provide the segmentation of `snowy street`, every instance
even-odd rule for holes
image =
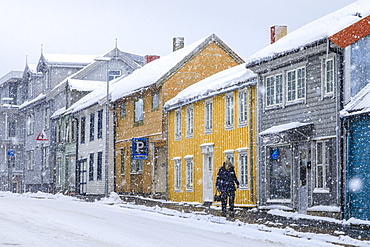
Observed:
[[[335,246],[327,242],[333,236],[308,234],[300,238],[285,235],[283,229],[266,229],[262,232],[260,226],[228,221],[224,218],[207,215],[186,214],[168,209],[152,208],[136,205],[124,204],[115,196],[95,203],[81,202],[74,198],[60,195],[53,195],[40,193],[32,194],[14,194],[1,192],[0,197],[0,246],[128,246],[234,246]],[[343,244],[354,244],[350,240],[344,240]],[[369,246],[364,241],[361,246]]]

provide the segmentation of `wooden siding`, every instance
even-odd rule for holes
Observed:
[[[152,182],[157,180],[153,177],[154,171],[153,164],[156,163],[153,150],[157,147],[166,145],[165,135],[166,133],[166,117],[163,113],[163,107],[164,103],[175,96],[183,89],[211,75],[239,64],[239,63],[217,44],[213,41],[188,61],[165,81],[158,85],[153,85],[140,93],[131,95],[117,101],[116,116],[116,164],[121,165],[120,151],[123,147],[126,151],[125,168],[125,174],[123,175],[116,168],[116,189],[118,193],[122,192],[154,193],[153,188]],[[149,159],[144,161],[145,165],[142,174],[130,174],[131,152],[130,154],[131,139],[137,137],[145,137],[149,138]],[[143,124],[135,126],[134,121],[134,101],[139,96],[144,98],[144,117]],[[152,111],[152,92],[159,91],[160,95],[160,103],[158,109]],[[126,105],[126,116],[121,119],[119,105],[124,102]]]
[[[247,88],[249,103],[249,124],[245,127],[238,127],[238,91],[233,91],[235,111],[234,112],[234,128],[228,131],[225,126],[225,94],[219,95],[211,98],[213,108],[212,112],[213,116],[212,120],[213,124],[212,133],[205,134],[204,124],[205,116],[205,103],[208,99],[199,101],[193,104],[194,112],[194,131],[192,139],[186,137],[186,106],[181,107],[182,119],[182,135],[181,140],[175,140],[174,127],[176,109],[172,110],[168,113],[168,121],[169,125],[168,134],[168,182],[169,186],[168,191],[170,200],[179,202],[182,201],[203,203],[203,158],[201,145],[205,143],[214,143],[213,164],[213,183],[214,185],[218,170],[225,160],[224,150],[233,150],[236,173],[240,181],[240,170],[238,164],[238,155],[237,148],[248,148],[248,167],[250,168],[249,185],[249,189],[238,189],[236,193],[236,198],[235,203],[239,206],[254,206],[256,203],[256,149],[255,140],[256,136],[255,129],[255,100],[255,87]],[[186,162],[184,156],[193,155],[193,191],[186,191],[186,170],[185,166]],[[174,157],[181,158],[181,187],[180,191],[175,191],[174,184]]]

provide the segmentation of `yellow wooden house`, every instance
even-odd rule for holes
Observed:
[[[112,100],[116,108],[115,150],[116,192],[121,193],[150,194],[167,195],[167,141],[166,137],[167,127],[166,116],[163,110],[164,103],[172,98],[185,88],[216,73],[243,63],[242,59],[234,52],[216,35],[213,34],[183,48],[183,39],[174,38],[174,52],[168,55],[151,62],[128,76],[117,81],[112,89]]]
[[[256,100],[256,76],[242,64],[211,76],[187,88],[165,104],[165,109],[168,115],[168,194],[169,200],[179,202],[196,202],[204,204],[212,203],[215,190],[215,182],[218,170],[224,161],[229,160],[234,164],[240,186],[236,193],[235,206],[250,207],[256,206],[256,129],[256,118],[255,114]]]

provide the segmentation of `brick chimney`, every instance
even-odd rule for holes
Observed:
[[[144,59],[145,57],[145,64],[147,64],[155,60],[160,58],[160,56],[156,55],[145,55]]]
[[[183,48],[184,46],[184,37],[174,37],[173,40],[173,51],[176,51]]]
[[[276,42],[278,40],[283,37],[287,34],[287,26],[277,25],[270,27],[270,43],[272,44]]]

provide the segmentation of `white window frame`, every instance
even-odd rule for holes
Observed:
[[[179,157],[175,157],[177,158],[173,158],[174,164],[174,191],[176,192],[180,192],[181,190],[181,158]]]
[[[186,137],[188,138],[192,138],[194,133],[194,109],[193,105],[190,105],[186,107]]]
[[[48,166],[49,168],[49,155],[50,149],[49,151],[49,146],[45,146],[45,148],[44,146],[42,150],[43,162],[43,167],[47,168]]]
[[[108,73],[108,79],[109,81],[113,80],[122,76],[122,71],[120,70],[109,70]],[[119,73],[116,73],[117,72]]]
[[[205,122],[204,124],[205,128],[205,134],[209,134],[212,133],[213,117],[213,112],[212,114],[213,108],[213,104],[212,100],[206,100],[205,103]]]
[[[230,93],[225,96],[225,126],[227,130],[233,129],[234,125],[234,112],[235,108],[234,95],[233,93]]]
[[[315,178],[314,185],[314,193],[328,193],[330,192],[329,188],[328,179],[330,176],[330,160],[331,158],[330,153],[331,143],[331,139],[324,139],[320,140],[315,141],[315,159],[314,180]]]
[[[27,158],[27,169],[29,170],[33,170],[35,164],[34,163],[34,151],[32,150],[30,150],[26,152]]]
[[[27,118],[27,133],[28,135],[32,135],[34,132],[34,113],[32,113],[28,115]]]
[[[193,172],[194,168],[193,161],[193,157],[192,155],[188,155],[184,157],[186,164],[186,191],[189,192],[193,192],[193,186],[194,176]]]
[[[175,140],[181,140],[181,135],[182,123],[181,125],[182,120],[182,116],[181,109],[177,109],[175,112],[175,122],[174,126],[175,128],[174,130]]]
[[[248,161],[249,153],[247,148],[241,148],[236,150],[238,153],[238,169],[239,171],[238,176],[240,183],[240,189],[249,189],[250,178],[250,174]]]
[[[246,88],[241,90],[239,90],[238,95],[238,121],[239,127],[243,127],[248,126],[249,112],[249,104],[248,99],[249,93]]]
[[[136,123],[140,122],[144,120],[144,101],[143,97],[138,97],[134,102],[134,122]]]
[[[286,93],[286,100],[287,104],[290,104],[304,101],[306,98],[306,68],[305,66],[301,66],[291,70],[286,71],[285,83]],[[298,74],[303,71],[304,73],[303,77]],[[294,74],[294,78],[290,79],[291,78],[290,74]],[[290,93],[294,94],[294,96],[290,95]]]
[[[336,78],[336,69],[335,58],[334,54],[329,56],[325,56],[321,57],[322,63],[322,72],[321,76],[322,80],[322,96],[323,98],[328,97],[333,97],[334,95],[335,86]],[[331,63],[331,70],[328,71],[328,62]],[[328,84],[330,84],[329,88]]]
[[[283,74],[281,73],[280,73],[268,76],[265,77],[265,87],[266,91],[265,98],[265,105],[267,108],[272,107],[280,106],[283,104],[284,94],[284,81]]]
[[[144,160],[142,159],[132,159],[131,162],[131,174],[141,174],[143,172],[143,168]]]
[[[48,106],[46,109],[45,107],[44,114],[44,130],[45,130],[49,129],[50,123],[50,109]]]
[[[159,91],[156,91],[152,93],[152,110],[156,110],[159,109],[160,97]]]

